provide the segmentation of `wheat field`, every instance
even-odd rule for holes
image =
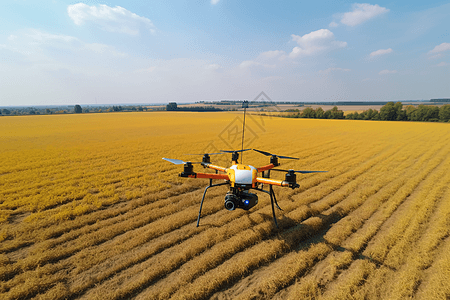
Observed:
[[[259,192],[259,203],[249,211],[224,209],[225,186],[209,189],[203,207],[200,227],[195,227],[201,197],[208,180],[179,178],[182,167],[163,161],[162,157],[201,161],[201,156],[188,156],[184,154],[236,149],[241,147],[242,114],[236,113],[183,113],[157,112],[6,117],[0,119],[0,298],[5,299],[406,299],[448,299],[450,295],[450,130],[449,124],[336,120],[288,119],[248,115],[244,146],[301,159],[281,161],[281,168],[329,171],[325,173],[297,175],[299,189],[275,188],[278,202],[283,211],[277,210],[279,229],[274,226],[269,196]],[[257,167],[268,164],[269,158],[252,151],[243,153],[243,162]],[[211,161],[226,167],[230,163],[231,155],[216,155]],[[273,178],[282,179],[284,174],[279,172]]]

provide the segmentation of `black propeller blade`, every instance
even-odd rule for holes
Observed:
[[[177,159],[163,158],[161,159],[163,159],[177,165],[181,164],[185,164],[189,163],[194,164],[199,164],[202,162],[186,162],[182,160]]]
[[[182,154],[185,155],[213,155],[224,154],[224,152],[221,152],[217,153],[205,153],[191,154]]]
[[[277,171],[296,173],[314,173],[327,172],[329,171],[312,171],[296,170],[292,170],[276,169],[270,169],[273,171]]]
[[[242,152],[251,150],[253,149],[243,149],[241,150],[220,150],[221,152],[226,153]]]
[[[298,160],[299,158],[290,157],[286,156],[282,156],[274,154],[264,151],[256,149],[251,149],[267,156],[275,156],[279,158],[286,159],[296,159]]]

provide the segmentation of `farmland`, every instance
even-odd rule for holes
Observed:
[[[182,168],[163,161],[162,157],[190,160],[202,159],[185,153],[216,152],[221,149],[240,148],[241,115],[234,113],[182,113],[157,112],[6,117],[0,118],[0,293],[2,299],[329,299],[448,299],[450,295],[450,130],[449,124],[336,120],[294,119],[252,116],[247,119],[246,146],[282,155],[300,157],[298,161],[282,161],[281,167],[302,170],[327,170],[327,173],[298,175],[299,189],[275,188],[281,211],[277,211],[279,230],[273,224],[270,201],[267,195],[259,194],[259,204],[250,210],[226,211],[223,206],[227,186],[209,189],[203,208],[200,227],[195,226],[200,202],[207,180],[177,177]],[[268,157],[250,151],[243,154],[244,163],[260,166],[268,163]],[[216,155],[212,161],[225,166],[229,163],[229,155]],[[275,178],[282,179],[281,171]]]

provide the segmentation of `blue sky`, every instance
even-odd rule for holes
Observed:
[[[45,1],[16,0],[0,2],[0,106],[19,105],[92,104],[192,102],[203,100],[242,99],[252,100],[263,90],[273,101],[364,101],[411,100],[450,97],[450,3],[443,1],[379,1],[375,2],[297,1],[249,1],[227,0],[177,1]]]

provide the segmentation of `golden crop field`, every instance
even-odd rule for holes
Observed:
[[[187,156],[188,153],[216,152],[221,149],[240,148],[241,113],[184,113],[157,112],[3,117],[0,121],[0,299],[406,299],[448,299],[450,295],[450,130],[449,124],[335,120],[289,119],[248,115],[245,146],[283,155],[299,157],[301,160],[282,160],[280,168],[302,170],[327,170],[327,173],[297,174],[299,189],[274,188],[282,211],[276,210],[279,229],[274,226],[269,196],[258,192],[260,203],[250,210],[227,211],[224,207],[225,186],[209,189],[203,207],[200,227],[196,227],[198,208],[208,179],[186,179],[177,176],[183,166],[170,164],[160,158],[165,157],[187,160],[201,160],[201,156]],[[258,167],[268,163],[269,158],[253,151],[243,153],[243,162]],[[231,161],[229,154],[212,156],[212,161],[225,167]],[[279,171],[274,178],[282,179],[285,175]]]

